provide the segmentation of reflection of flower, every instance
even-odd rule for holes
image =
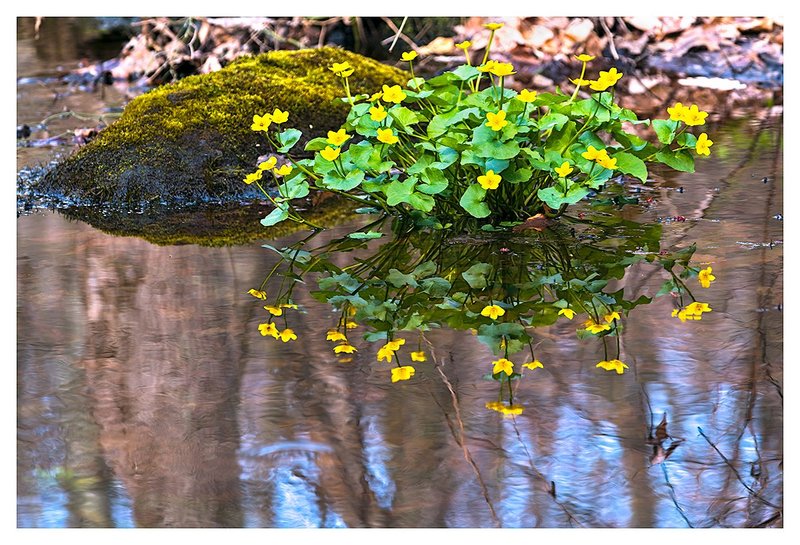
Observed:
[[[343,353],[352,353],[357,351],[357,349],[353,346],[349,344],[345,343],[341,344],[334,347],[334,351],[336,354]]]
[[[534,361],[523,364],[523,367],[532,370],[539,368],[543,368],[543,364],[538,360],[534,360]]]
[[[291,340],[295,340],[298,338],[292,329],[288,328],[279,333],[277,338],[279,338],[285,343]]]
[[[562,308],[564,309],[559,310],[558,315],[563,315],[569,319],[572,320],[576,313],[571,309],[567,308]]]
[[[259,299],[265,300],[267,296],[266,292],[262,290],[251,289],[247,292],[251,295]]]
[[[692,303],[685,308],[681,309],[674,309],[672,313],[672,317],[678,317],[683,323],[687,320],[700,320],[703,313],[712,311],[711,307],[706,303],[696,301]]]
[[[602,361],[597,364],[596,367],[601,368],[605,370],[611,371],[615,371],[619,374],[623,374],[624,370],[629,368],[626,364],[621,361],[617,359],[613,359],[609,361]]]
[[[481,315],[485,317],[489,317],[493,320],[495,320],[499,317],[505,315],[505,309],[497,305],[488,305],[481,310]]]
[[[612,328],[607,324],[601,324],[596,322],[592,319],[588,319],[584,324],[584,328],[590,332],[594,334],[600,333],[600,332],[609,330]]]
[[[496,401],[492,402],[487,402],[485,405],[486,408],[500,413],[506,415],[510,415],[512,416],[521,414],[524,410],[523,406],[518,404],[508,405],[500,401]]]
[[[258,328],[262,336],[271,336],[277,339],[279,334],[276,327],[274,323],[270,322],[271,323],[267,323],[259,324]]]
[[[621,319],[619,313],[615,311],[612,311],[612,312],[604,316],[604,320],[608,323],[610,323],[614,321],[615,320],[619,320]]]
[[[403,380],[407,380],[414,376],[415,372],[415,368],[411,366],[402,366],[391,369],[391,379],[393,383]]]
[[[415,351],[410,353],[412,361],[417,362],[425,362],[426,360],[426,356],[424,351]]]
[[[345,341],[347,340],[346,336],[342,333],[336,330],[331,329],[327,333],[326,340],[336,342],[344,340]]]
[[[394,356],[395,351],[385,345],[379,349],[377,355],[377,361],[381,361],[385,359],[387,362],[391,362],[391,361]]]
[[[268,306],[264,306],[264,309],[268,311],[271,314],[275,316],[280,316],[283,314],[283,310],[280,307],[267,305]]]
[[[709,266],[705,269],[699,271],[698,275],[698,279],[700,283],[703,288],[709,288],[711,283],[717,278],[712,274],[712,267]]]
[[[501,358],[492,362],[493,368],[492,374],[504,373],[510,376],[513,372],[513,368],[514,364],[509,360],[505,358]]]

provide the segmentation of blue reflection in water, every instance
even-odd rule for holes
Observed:
[[[504,528],[519,528],[536,526],[536,519],[530,509],[534,488],[531,476],[522,471],[512,471],[512,464],[515,460],[520,464],[527,465],[532,457],[532,446],[523,426],[516,426],[519,431],[518,437],[514,421],[510,418],[503,418],[503,442],[502,446],[506,457],[511,463],[507,464],[498,482],[500,499],[498,506],[498,515]]]
[[[387,510],[391,508],[396,490],[396,486],[393,481],[386,465],[386,461],[390,459],[390,453],[378,424],[379,420],[377,416],[371,415],[363,418],[362,422],[364,437],[364,455],[367,474],[366,478],[369,485],[375,495],[378,506]]]

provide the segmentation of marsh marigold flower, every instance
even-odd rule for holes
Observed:
[[[535,101],[537,96],[537,91],[529,91],[528,89],[524,89],[515,97],[522,102],[529,103]]]
[[[534,361],[523,364],[523,367],[532,370],[539,368],[543,368],[544,367],[542,363],[538,360],[534,360]]]
[[[489,317],[493,320],[495,320],[499,317],[503,316],[505,313],[505,309],[497,305],[489,305],[482,308],[481,315],[485,317]]]
[[[505,120],[506,116],[506,112],[502,110],[497,113],[489,112],[485,115],[487,120],[486,125],[490,127],[494,131],[499,131],[509,123]]]
[[[412,361],[417,362],[425,362],[426,360],[426,355],[424,351],[414,351],[410,353]]]
[[[605,370],[612,371],[616,371],[617,374],[623,374],[624,370],[629,368],[626,364],[621,361],[617,359],[613,359],[608,361],[602,361],[597,364],[596,367],[601,368]]]
[[[267,131],[272,121],[272,117],[268,114],[261,116],[257,114],[253,116],[253,122],[251,126],[251,130],[256,131]]]
[[[566,317],[570,320],[572,320],[576,313],[571,309],[567,308],[562,308],[564,309],[559,310],[558,315],[562,315]]]
[[[686,112],[687,108],[683,106],[681,102],[676,102],[672,107],[668,107],[667,111],[670,116],[670,120],[675,121],[683,121],[685,110]]]
[[[335,132],[333,131],[327,131],[327,142],[335,146],[340,146],[347,140],[352,136],[346,133],[345,129],[342,128]]]
[[[456,46],[455,47],[466,51],[472,45],[472,41],[466,40],[454,45]]]
[[[492,31],[496,31],[504,26],[504,23],[487,23],[483,24],[484,29],[485,28]]]
[[[347,77],[353,73],[353,68],[347,61],[340,63],[334,63],[329,69],[337,75],[343,77]]]
[[[258,169],[263,171],[270,170],[276,166],[277,162],[277,158],[271,155],[267,160],[262,162],[258,164]]]
[[[393,383],[399,381],[408,380],[415,375],[415,368],[411,366],[402,366],[391,369],[391,379]]]
[[[292,329],[288,328],[279,333],[277,338],[278,338],[285,343],[291,340],[295,340],[298,338]]]
[[[615,320],[619,320],[621,319],[619,314],[616,310],[604,316],[604,320],[608,323],[610,323],[614,321]]]
[[[708,113],[698,109],[697,105],[693,105],[685,110],[683,116],[683,122],[688,126],[695,126],[704,125],[706,117]]]
[[[326,148],[320,151],[320,154],[325,160],[333,162],[339,156],[340,152],[340,148],[335,148],[331,146],[327,146]]]
[[[569,162],[564,161],[560,167],[555,168],[555,172],[561,177],[564,178],[575,170],[570,166]]]
[[[268,311],[271,314],[275,316],[280,316],[283,314],[283,310],[278,306],[272,306],[268,305],[263,308]]]
[[[262,170],[258,170],[255,172],[247,174],[245,178],[243,179],[244,183],[248,184],[249,185],[256,181],[260,180],[262,177]]]
[[[603,153],[604,155],[597,158],[596,162],[601,166],[606,169],[613,170],[617,168],[617,158],[610,158],[604,150]]]
[[[288,111],[282,111],[276,108],[272,115],[272,121],[277,124],[281,124],[287,121],[289,115]]]
[[[280,167],[274,170],[274,173],[279,176],[285,176],[291,173],[293,169],[293,167],[289,164],[285,164]]]
[[[388,341],[384,346],[384,347],[393,351],[397,351],[399,350],[401,346],[405,344],[405,339],[397,339],[392,341]]]
[[[326,340],[336,342],[340,341],[347,341],[347,337],[342,333],[336,330],[332,329],[327,331]]]
[[[391,128],[377,128],[377,139],[381,142],[387,144],[394,144],[399,141],[398,137],[394,135]]]
[[[267,296],[266,292],[262,290],[261,290],[252,289],[248,290],[248,295],[249,294],[256,298],[260,299],[265,300]]]
[[[487,71],[494,75],[498,77],[503,77],[515,74],[514,68],[511,63],[502,63],[496,62],[490,66]]]
[[[593,56],[586,54],[582,54],[575,57],[578,60],[585,63],[591,61],[595,59],[595,56]]]
[[[349,354],[358,351],[355,347],[349,344],[345,343],[334,347],[334,351],[336,354],[345,353]]]
[[[590,332],[594,334],[601,333],[601,332],[610,330],[612,328],[607,324],[602,324],[595,322],[592,318],[583,323],[585,329]]]
[[[382,87],[383,96],[382,99],[387,102],[391,102],[397,104],[401,103],[407,96],[402,90],[399,85],[395,85],[390,87],[384,84]]]
[[[609,71],[600,71],[598,79],[590,83],[590,89],[597,91],[603,91],[616,84],[616,83],[623,75],[622,73],[618,72],[616,68],[612,67]]]
[[[379,349],[377,353],[377,361],[381,361],[385,359],[386,362],[391,362],[392,358],[394,357],[395,351],[385,345]]]
[[[262,336],[271,336],[277,339],[278,335],[278,331],[274,323],[270,322],[271,323],[265,323],[259,324],[258,328]]]
[[[415,50],[410,52],[406,52],[402,53],[401,58],[401,60],[406,61],[412,61],[416,58],[417,58],[418,54]]]
[[[699,271],[698,275],[698,279],[700,283],[703,288],[709,288],[711,283],[717,278],[712,274],[712,267],[709,266],[705,269]]]
[[[493,170],[488,170],[485,175],[478,176],[477,180],[483,189],[488,190],[492,190],[497,188],[501,180],[501,175],[495,174]]]
[[[505,358],[501,358],[492,362],[493,368],[492,374],[504,373],[509,376],[513,374],[513,368],[514,364],[509,360]]]
[[[596,160],[604,150],[598,150],[593,147],[595,146],[589,145],[586,152],[582,152],[582,157],[588,160]]]
[[[706,133],[701,133],[697,140],[695,148],[698,155],[710,155],[710,146],[713,145],[713,141],[711,141]]]
[[[572,83],[578,86],[586,86],[591,85],[592,81],[592,80],[583,79],[579,78],[575,78],[570,80]]]
[[[384,120],[387,116],[387,112],[381,104],[376,105],[378,106],[374,106],[369,109],[370,117],[373,121],[380,122]]]

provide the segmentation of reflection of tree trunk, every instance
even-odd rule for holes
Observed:
[[[186,259],[180,248],[160,248],[122,238],[123,251],[117,251],[117,239],[98,234],[85,248],[88,327],[81,365],[85,368],[96,421],[101,425],[100,440],[110,466],[125,486],[133,502],[136,523],[140,526],[242,526],[236,453],[238,445],[237,415],[240,348],[230,341],[236,338],[242,322],[228,302],[219,299],[229,274],[220,263],[197,262],[193,255]],[[203,312],[208,305],[216,311]]]

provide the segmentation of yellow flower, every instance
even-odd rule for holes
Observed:
[[[383,96],[383,92],[379,91],[377,92],[372,94],[368,100],[369,102],[373,102],[379,99]]]
[[[349,63],[345,61],[346,62],[340,63],[334,63],[329,69],[339,76],[343,77],[347,77],[353,73],[353,69]]]
[[[481,187],[486,190],[495,189],[498,187],[501,180],[501,176],[493,172],[493,170],[488,170],[485,175],[478,176],[477,180]]]
[[[597,91],[603,91],[612,86],[624,75],[618,72],[616,68],[612,67],[609,71],[601,71],[598,80],[590,82],[590,89]]]
[[[287,121],[289,115],[288,111],[282,111],[276,108],[272,115],[272,121],[277,124],[281,124]]]
[[[611,323],[615,320],[619,320],[621,319],[619,314],[615,311],[614,311],[609,314],[605,315],[604,318],[607,323]]]
[[[255,172],[247,174],[245,178],[244,177],[243,182],[249,185],[256,181],[260,180],[262,177],[262,170],[258,170]]]
[[[595,56],[593,56],[586,54],[582,54],[575,57],[578,60],[585,63],[591,61],[595,59]]]
[[[503,77],[515,74],[514,68],[511,63],[503,63],[495,62],[490,67],[487,62],[487,71],[494,75],[498,77]]]
[[[256,115],[253,116],[253,122],[251,126],[251,130],[256,131],[267,131],[272,121],[272,117],[268,114],[264,114],[263,116]]]
[[[543,368],[543,364],[538,360],[534,360],[534,361],[523,364],[523,367],[532,370],[539,368]]]
[[[399,85],[395,85],[391,87],[384,85],[382,87],[383,95],[382,99],[387,102],[392,102],[396,104],[401,103],[405,99],[407,95],[403,92]]]
[[[503,405],[501,409],[502,414],[507,415],[521,415],[524,410],[524,406],[517,404],[507,406]]]
[[[596,334],[601,332],[610,330],[612,328],[607,324],[600,324],[589,318],[584,324],[584,328],[590,332]]]
[[[265,171],[274,168],[277,162],[277,158],[273,156],[270,157],[270,158],[265,161],[261,162],[258,166],[259,170]]]
[[[390,350],[395,351],[399,350],[401,346],[405,344],[405,339],[398,339],[396,340],[387,342],[384,346],[384,348],[386,348]]]
[[[278,334],[278,338],[285,343],[291,340],[296,340],[297,336],[292,329],[288,328]]]
[[[585,86],[590,85],[594,82],[591,80],[584,79],[578,78],[574,79],[569,80],[574,84],[578,86]]]
[[[702,287],[706,288],[710,287],[710,283],[714,281],[717,278],[712,274],[712,269],[710,266],[698,272],[698,279]]]
[[[613,359],[609,361],[603,361],[599,362],[596,366],[605,370],[612,371],[612,370],[617,372],[617,374],[623,374],[624,370],[629,368],[626,364],[621,361],[617,359]]]
[[[401,60],[404,61],[412,61],[416,58],[417,58],[418,54],[415,50],[410,52],[404,52],[401,56]]]
[[[708,114],[707,112],[701,111],[698,109],[697,105],[693,105],[684,111],[683,120],[686,125],[691,126],[697,126],[705,124],[705,119]]]
[[[713,141],[711,141],[706,133],[701,133],[697,140],[696,145],[696,151],[698,155],[710,155],[710,146],[713,145]]]
[[[497,61],[493,60],[488,60],[488,61],[481,65],[477,67],[479,71],[484,72],[489,72],[494,69],[494,68],[498,63]]]
[[[327,146],[326,148],[320,151],[320,154],[325,160],[333,162],[339,155],[340,153],[340,148],[334,148],[331,146]]]
[[[387,144],[394,144],[399,141],[398,137],[394,135],[391,128],[377,128],[377,139],[381,142]]]
[[[412,361],[417,362],[425,362],[426,360],[426,355],[424,351],[414,351],[410,353]]]
[[[678,317],[683,322],[690,320],[701,320],[703,312],[711,312],[712,310],[707,303],[698,302],[694,302],[682,309],[674,309],[672,313],[672,317]]]
[[[710,306],[706,303],[700,302],[695,301],[686,307],[686,311],[691,314],[700,315],[705,312],[711,312],[712,310]]]
[[[259,324],[258,328],[262,336],[271,336],[277,339],[279,334],[276,327],[274,323],[270,322],[271,323],[267,323]]]
[[[358,327],[358,325],[357,323],[352,321],[348,321],[345,325],[346,329],[353,329]]]
[[[379,349],[377,353],[377,361],[381,361],[385,359],[389,364],[394,356],[395,351],[385,345]]]
[[[567,308],[562,308],[558,313],[558,315],[563,315],[567,317],[568,319],[572,320],[576,313],[571,309]]]
[[[335,132],[333,131],[328,131],[327,136],[327,142],[335,146],[340,146],[351,137],[346,132],[343,128]]]
[[[594,148],[594,147],[590,145],[586,152],[582,153],[582,157],[588,160],[595,160],[600,157],[604,150],[598,150]]]
[[[391,369],[391,379],[393,383],[404,380],[408,380],[415,375],[415,368],[411,366],[402,366]]]
[[[502,110],[497,113],[488,112],[486,117],[487,119],[486,125],[490,127],[494,131],[498,131],[508,124],[508,121],[505,120],[506,116],[506,112]]]
[[[603,149],[603,156],[597,158],[596,162],[604,168],[612,170],[617,168],[617,158],[610,158]]]
[[[248,290],[248,292],[251,295],[256,298],[264,300],[266,299],[267,295],[265,291],[253,289]]]
[[[499,412],[502,412],[502,407],[503,409],[504,405],[501,401],[494,401],[492,402],[486,402],[485,405],[486,408],[492,410]]]
[[[504,23],[486,23],[482,26],[485,28],[492,31],[496,31],[504,26]]]
[[[280,304],[279,306],[282,308],[294,309],[298,309],[298,305],[294,304]]]
[[[274,173],[279,176],[285,176],[291,173],[293,169],[291,165],[287,164],[285,164],[280,167],[274,170]]]
[[[505,313],[505,309],[497,305],[488,305],[481,310],[481,315],[485,317],[489,317],[493,320],[495,320],[499,317],[503,316]]]
[[[509,376],[513,373],[513,368],[514,364],[509,360],[505,358],[501,358],[497,360],[492,362],[493,368],[492,374],[504,373]]]
[[[381,104],[377,104],[379,105],[369,108],[370,117],[373,121],[380,122],[384,120],[388,114]]]
[[[689,108],[684,107],[681,102],[676,102],[672,107],[668,107],[667,110],[670,116],[670,120],[675,121],[683,121],[685,113]]]
[[[279,307],[273,306],[266,305],[268,306],[264,306],[264,309],[268,311],[271,314],[275,316],[280,316],[283,314],[283,310]]]
[[[345,353],[349,354],[358,351],[355,347],[349,344],[345,343],[334,347],[334,351],[336,354]]]
[[[342,333],[334,329],[332,329],[327,331],[326,340],[336,342],[340,341],[347,341],[347,337]]]
[[[456,47],[461,49],[465,51],[472,45],[472,41],[466,40],[455,45]]]
[[[516,98],[522,102],[529,103],[535,101],[537,96],[537,91],[530,91],[527,89],[523,89]]]
[[[575,170],[570,166],[569,162],[564,161],[561,166],[555,169],[555,171],[560,177],[564,178]]]

